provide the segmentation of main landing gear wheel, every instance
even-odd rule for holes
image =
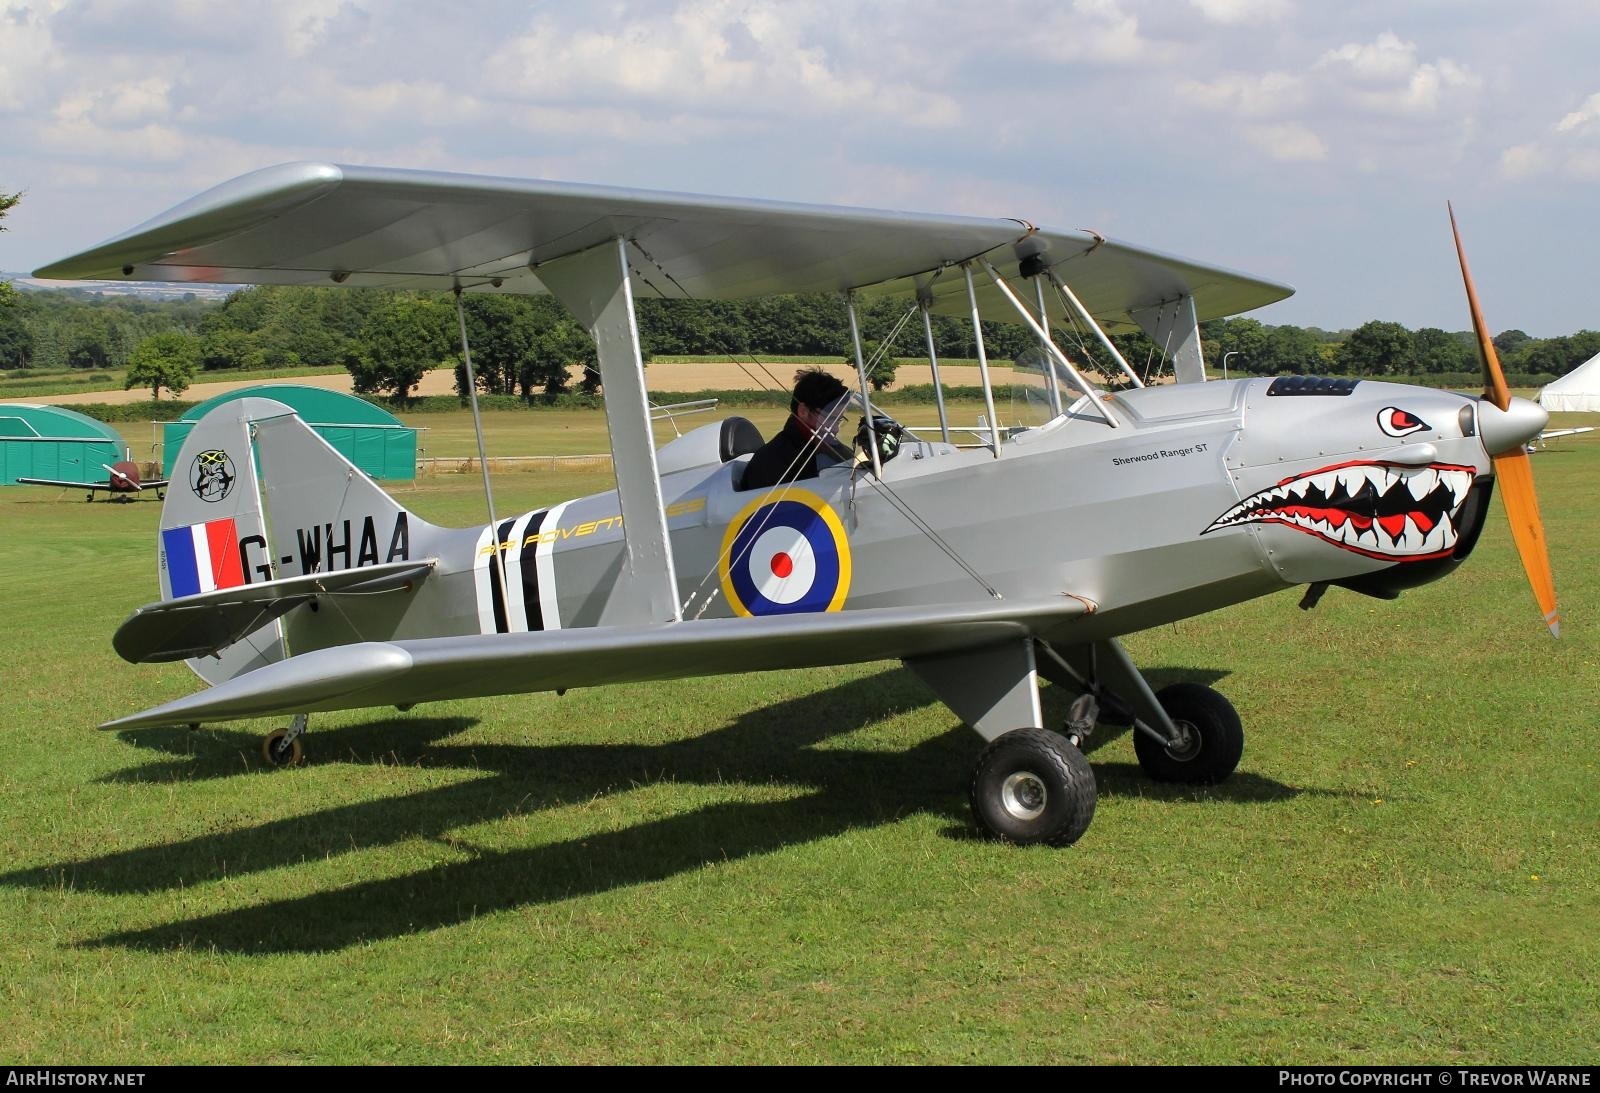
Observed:
[[[1134,734],[1134,747],[1140,765],[1151,778],[1158,781],[1193,784],[1215,784],[1227,778],[1236,768],[1242,757],[1244,738],[1239,716],[1227,699],[1215,690],[1200,684],[1181,682],[1162,689],[1156,696],[1178,730],[1180,740],[1169,746],[1140,730]]]
[[[1008,731],[990,743],[979,758],[972,777],[970,792],[972,809],[977,822],[989,835],[1017,845],[1070,846],[1088,830],[1095,810],[1097,795],[1092,768],[1079,750],[1060,735],[1037,727]]]

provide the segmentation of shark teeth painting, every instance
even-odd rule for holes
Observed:
[[[1213,521],[1202,534],[1223,528],[1255,523],[1279,524],[1310,534],[1340,548],[1372,558],[1399,561],[1418,561],[1448,556],[1456,547],[1460,513],[1476,474],[1471,466],[1437,463],[1419,468],[1376,461],[1352,461],[1306,472],[1251,495]]]

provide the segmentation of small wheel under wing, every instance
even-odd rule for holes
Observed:
[[[275,767],[292,767],[300,765],[304,759],[304,746],[299,734],[289,738],[289,727],[283,727],[276,730],[265,737],[262,744],[262,755],[268,764]]]

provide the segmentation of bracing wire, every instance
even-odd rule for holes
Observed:
[[[458,324],[471,408],[489,519],[488,528],[494,550],[491,559],[493,571],[500,587],[502,601],[506,602],[506,583],[503,554],[499,541],[498,520],[495,511],[484,437],[476,389],[476,382],[465,321],[461,286],[456,284],[454,291]]]

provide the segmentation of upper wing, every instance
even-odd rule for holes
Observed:
[[[955,605],[665,623],[640,627],[602,627],[523,633],[362,643],[306,653],[258,669],[191,696],[101,726],[107,729],[135,728],[291,713],[409,704],[438,699],[472,697],[726,673],[815,666],[946,653],[1048,634],[1089,611],[1086,602],[1066,596],[1033,604]]]
[[[1132,325],[1129,312],[1193,295],[1200,320],[1260,307],[1292,294],[1288,286],[1114,242],[1085,231],[1040,231],[1024,220],[933,215],[381,168],[299,163],[261,170],[223,184],[100,246],[40,269],[36,277],[227,283],[316,284],[541,293],[537,266],[621,236],[632,240],[635,294],[710,299],[867,288],[911,292],[944,267],[983,255],[1016,278],[1017,246],[1044,255],[1103,324]],[[965,311],[964,279],[951,275],[931,285],[936,308]],[[980,293],[997,303],[999,293],[981,277]]]

